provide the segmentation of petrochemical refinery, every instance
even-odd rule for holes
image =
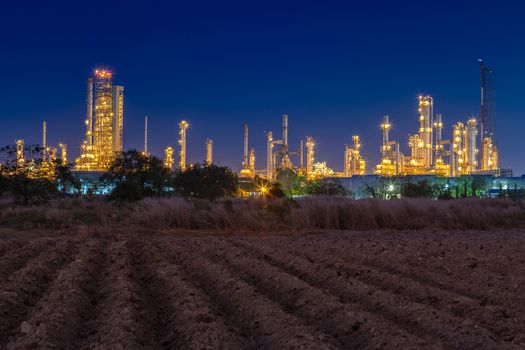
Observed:
[[[246,179],[258,176],[273,182],[280,169],[293,169],[309,178],[338,177],[347,178],[372,174],[384,177],[426,175],[449,177],[475,174],[503,176],[500,165],[500,150],[496,140],[495,108],[493,78],[494,70],[480,61],[480,117],[471,116],[445,124],[442,114],[434,113],[435,102],[432,96],[420,95],[417,100],[418,120],[419,124],[415,133],[409,135],[408,140],[400,141],[391,139],[390,134],[394,124],[388,115],[383,116],[378,132],[382,133],[381,162],[370,170],[363,154],[362,141],[360,135],[353,135],[351,144],[341,146],[342,172],[336,172],[315,157],[316,145],[314,135],[305,136],[296,146],[289,143],[289,116],[283,113],[280,137],[270,131],[266,132],[265,162],[256,167],[256,152],[249,142],[249,125],[244,123],[242,160],[239,176]],[[87,80],[86,101],[85,135],[80,147],[80,155],[74,160],[73,171],[79,173],[98,173],[107,171],[117,155],[123,151],[124,111],[124,87],[113,83],[111,70],[97,68]],[[16,140],[16,165],[21,166],[29,162],[34,165],[34,176],[53,176],[53,165],[57,159],[57,150],[60,150],[60,165],[68,165],[67,145],[61,143],[55,147],[47,144],[47,125],[45,120],[42,125],[42,143],[38,152],[27,152],[23,139]],[[166,146],[163,159],[167,169],[184,171],[190,165],[187,161],[187,140],[190,123],[182,119],[178,125],[178,159],[174,159],[175,150],[173,146]],[[212,164],[214,141],[208,137],[203,145],[206,164]],[[148,117],[144,122],[144,154],[148,154]],[[443,131],[449,128],[451,138],[443,139]],[[34,162],[37,158],[41,159],[38,165]]]

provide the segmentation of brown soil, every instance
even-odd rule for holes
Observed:
[[[269,236],[170,234],[130,234],[110,236],[20,236],[12,233],[0,235],[0,349],[173,349],[177,348],[206,349],[297,349],[524,349],[525,342],[525,231],[499,231],[495,232],[364,232]]]

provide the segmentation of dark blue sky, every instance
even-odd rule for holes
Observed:
[[[49,143],[67,142],[71,156],[76,156],[84,134],[85,102],[85,81],[93,68],[100,66],[113,68],[116,82],[125,86],[125,148],[142,147],[142,125],[145,114],[150,118],[150,151],[162,156],[165,145],[176,146],[178,121],[184,118],[192,123],[188,135],[188,157],[191,162],[204,160],[206,136],[214,139],[215,162],[239,169],[242,158],[242,124],[247,121],[250,126],[250,142],[256,149],[258,169],[265,166],[265,130],[280,134],[281,113],[289,113],[290,142],[297,146],[300,139],[310,134],[317,142],[316,158],[337,170],[342,170],[344,143],[350,143],[352,134],[360,134],[370,170],[378,162],[381,136],[378,125],[383,114],[389,114],[394,124],[392,135],[408,154],[407,135],[418,130],[416,97],[419,92],[434,96],[436,113],[442,113],[445,124],[445,137],[449,136],[452,124],[479,112],[479,70],[477,58],[482,58],[497,70],[497,124],[503,167],[513,167],[515,174],[525,173],[523,138],[525,123],[523,108],[525,79],[525,26],[523,22],[524,5],[517,1],[254,1],[125,1],[11,2],[2,5],[0,12],[0,65],[3,70],[0,87],[0,145],[6,145],[21,137],[28,143],[40,143],[40,123],[45,119],[48,123]]]

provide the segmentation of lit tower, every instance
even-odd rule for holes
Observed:
[[[179,134],[180,138],[179,141],[180,149],[179,154],[180,158],[179,163],[179,169],[183,172],[186,168],[186,138],[187,130],[189,126],[188,122],[184,120],[182,120],[179,124]]]
[[[472,118],[468,120],[467,125],[464,132],[464,140],[465,158],[466,170],[467,174],[471,174],[477,170],[477,153],[476,142],[478,133],[477,128],[477,122],[476,118]]]
[[[60,143],[59,146],[61,153],[61,163],[64,167],[65,166],[68,164],[67,151],[67,145],[63,143]]]
[[[453,126],[452,144],[451,157],[451,176],[459,176],[466,173],[466,167],[464,166],[465,160],[464,139],[465,127],[463,123],[459,122]]]
[[[86,116],[85,124],[86,128],[85,140],[81,146],[80,156],[75,161],[75,171],[103,171],[107,170],[115,158],[116,154],[122,152],[123,148],[124,92],[124,86],[113,85],[111,71],[102,69],[97,69],[87,81]]]
[[[244,124],[243,143],[243,155],[242,168],[240,174],[241,176],[246,177],[251,177],[255,174],[251,171],[250,163],[250,159],[249,144],[248,140],[249,134],[248,124]]]
[[[207,139],[206,144],[206,162],[209,166],[210,165],[213,163],[213,140],[211,139]]]
[[[94,89],[94,141],[96,160],[99,169],[104,170],[108,169],[114,159],[113,148],[113,134],[112,87],[111,72],[103,71],[95,70]]]
[[[16,164],[17,166],[21,166],[23,165],[25,161],[24,154],[24,140],[20,139],[18,140],[16,140]]]
[[[306,171],[307,175],[309,175],[313,173],[313,167],[315,158],[314,157],[315,144],[313,138],[309,136],[306,139],[306,147],[307,151],[306,160]]]
[[[273,167],[274,169],[273,154],[273,134],[270,130],[266,135],[267,137],[267,162],[266,179],[270,182],[273,178],[274,172]]]
[[[174,160],[173,157],[173,148],[170,146],[168,146],[165,150],[165,155],[164,166],[171,171],[173,171]]]
[[[149,117],[145,116],[144,125],[144,149],[143,153],[146,155],[148,155],[148,118]]]
[[[361,146],[360,137],[357,135],[352,136],[353,143],[353,147],[346,145],[345,148],[344,171],[344,177],[351,177],[357,175],[364,175],[366,171],[366,162],[361,156]]]
[[[47,162],[47,126],[46,121],[43,121],[42,126],[42,162]]]
[[[282,119],[282,135],[281,156],[282,158],[281,163],[281,167],[284,169],[288,169],[292,167],[292,165],[291,161],[289,157],[288,138],[288,116],[287,114],[283,114]]]
[[[420,142],[418,145],[419,150],[418,150],[420,162],[419,166],[429,169],[433,163],[432,159],[433,147],[432,133],[433,123],[433,101],[432,96],[418,96],[419,104],[418,102],[419,119],[420,123],[419,134]]]

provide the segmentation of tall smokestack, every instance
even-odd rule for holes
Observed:
[[[248,124],[244,124],[244,147],[243,164],[243,168],[246,169],[249,167],[248,139]]]
[[[86,117],[87,137],[87,141],[89,145],[93,145],[93,80],[92,78],[88,78],[87,83],[87,90],[86,103],[87,113]]]
[[[207,139],[206,144],[206,162],[209,166],[210,165],[213,163],[213,140],[209,139]]]
[[[145,119],[144,132],[144,153],[147,154],[148,152],[148,118],[146,115]]]
[[[46,121],[43,121],[42,126],[42,160],[44,161],[46,160],[47,146],[47,128]]]

